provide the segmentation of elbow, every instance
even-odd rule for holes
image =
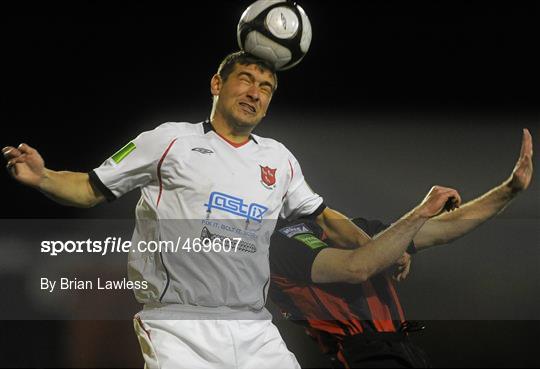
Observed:
[[[348,259],[346,262],[346,267],[348,278],[348,282],[354,284],[363,283],[367,281],[371,278],[378,273],[380,266],[376,261],[375,257],[372,253],[368,252],[367,248],[363,247],[356,250],[354,252]]]
[[[349,263],[349,265],[347,268],[347,273],[348,277],[346,282],[352,284],[359,284],[363,283],[367,281],[371,278],[372,274],[367,266],[363,265],[353,265],[353,263]]]
[[[82,207],[85,208],[92,208],[101,203],[105,201],[105,198],[102,196],[92,196],[91,198],[87,199],[87,200]]]
[[[76,202],[78,203],[64,204],[65,205],[66,205],[81,209],[88,209],[93,207],[97,204],[96,203],[88,202]]]
[[[78,204],[77,208],[87,209],[92,208],[98,204],[93,202],[92,202],[88,202],[83,204]]]
[[[100,197],[96,197],[90,196],[89,197],[82,199],[80,199],[68,205],[70,205],[77,208],[86,209],[92,208],[97,205],[103,201]]]

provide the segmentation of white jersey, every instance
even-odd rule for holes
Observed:
[[[324,207],[322,198],[311,190],[305,181],[298,162],[284,145],[274,140],[252,135],[247,143],[237,147],[215,132],[209,122],[199,123],[165,123],[153,130],[141,134],[90,174],[91,179],[110,201],[140,186],[142,195],[136,207],[137,222],[132,241],[133,246],[150,241],[168,241],[168,248],[156,252],[142,251],[138,247],[128,254],[128,275],[131,281],[146,281],[147,289],[135,291],[137,300],[149,306],[180,306],[188,311],[220,307],[225,311],[260,311],[264,308],[270,276],[268,259],[270,237],[279,216],[290,219],[320,213]],[[203,240],[214,242],[204,243],[205,247],[200,247]]]

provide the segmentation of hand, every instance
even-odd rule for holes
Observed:
[[[528,129],[523,129],[523,135],[520,156],[512,173],[508,180],[508,184],[512,191],[517,193],[525,190],[528,188],[532,178],[533,170],[533,165],[532,160],[533,150],[532,137]]]
[[[8,161],[7,168],[13,178],[26,185],[33,187],[38,187],[45,176],[45,170],[44,161],[38,151],[25,144],[22,144],[17,148],[9,146],[2,149],[3,157]]]
[[[420,216],[420,217],[429,218],[435,217],[444,211],[451,211],[457,208],[461,205],[461,198],[459,194],[456,190],[450,188],[439,186],[434,186],[427,195],[419,206],[415,210],[416,214]]]
[[[395,266],[395,270],[392,277],[396,282],[400,282],[406,279],[410,271],[411,259],[412,261],[411,255],[406,252],[405,252],[401,258],[396,262]]]

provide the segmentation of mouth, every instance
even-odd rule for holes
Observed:
[[[244,102],[240,102],[239,104],[242,109],[243,110],[248,113],[251,114],[256,114],[257,110],[256,110],[255,106],[252,105],[248,103]]]

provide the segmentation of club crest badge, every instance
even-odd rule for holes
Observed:
[[[261,182],[265,188],[269,189],[273,189],[275,188],[276,180],[276,174],[277,168],[273,169],[267,166],[262,167],[264,166],[259,165],[261,169]]]

